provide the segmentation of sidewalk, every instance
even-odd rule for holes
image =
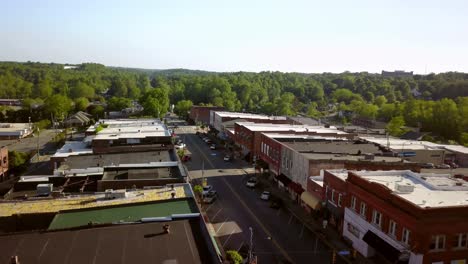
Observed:
[[[312,232],[316,235],[328,246],[337,252],[342,251],[347,251],[352,252],[352,248],[343,240],[341,235],[336,230],[329,226],[324,230],[321,223],[320,223],[311,216],[298,204],[290,198],[289,194],[277,188],[272,181],[268,180],[263,177],[259,177],[259,181],[268,186],[272,194],[282,199],[284,207],[287,210],[300,221]],[[355,264],[375,264],[372,260],[365,258],[358,253],[355,259],[352,259],[351,256],[345,256],[337,255],[337,260],[341,260],[346,263]]]

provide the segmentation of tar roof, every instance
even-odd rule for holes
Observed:
[[[262,134],[266,136],[277,140],[282,142],[290,140],[299,140],[308,141],[306,140],[314,141],[318,141],[323,140],[321,141],[331,140],[329,141],[335,140],[333,141],[342,140],[347,140],[347,139],[339,137],[325,136],[312,135],[304,134],[294,134],[274,133],[264,133]]]
[[[355,144],[354,142],[346,141],[345,142],[341,141],[335,142],[331,141],[319,142],[283,142],[284,145],[299,152],[306,152],[329,153],[346,153],[350,154],[380,153],[379,149],[373,144]]]
[[[25,214],[32,213],[49,213],[61,211],[88,208],[92,208],[135,203],[157,201],[168,200],[172,199],[171,193],[173,192],[170,187],[163,187],[148,190],[130,191],[129,190],[127,198],[107,200],[104,193],[98,193],[91,195],[83,195],[69,196],[64,198],[50,199],[51,198],[44,199],[28,200],[26,201],[12,200],[0,202],[0,216],[10,216],[14,214],[21,213]],[[193,195],[189,185],[187,184],[177,184],[175,187],[176,198],[192,197]]]
[[[67,158],[66,162],[62,165],[61,169],[83,169],[91,167],[117,166],[121,164],[143,164],[153,162],[167,162],[174,161],[169,151],[150,151],[148,152],[136,152],[118,153],[95,155],[89,155],[71,156]]]
[[[464,206],[468,207],[468,183],[461,179],[452,178],[447,174],[421,174],[408,171],[367,171],[365,172],[359,171],[354,173],[368,181],[377,183],[385,186],[391,190],[394,194],[399,196],[408,201],[423,208],[437,207]]]
[[[301,153],[304,157],[310,160],[333,160],[352,161],[356,161],[377,162],[401,162],[401,158],[394,157],[380,156],[374,156],[373,159],[366,159],[366,155],[355,155],[337,154],[333,154],[313,153]]]
[[[60,213],[55,216],[49,227],[49,230],[56,229],[63,229],[84,226],[91,222],[94,224],[104,224],[122,222],[135,222],[139,221],[143,218],[154,217],[170,217],[175,214],[190,214],[198,212],[193,200],[189,199],[178,199],[153,203],[139,204],[134,204],[109,208],[88,209],[84,210]]]
[[[260,123],[244,122],[240,122],[236,124],[243,126],[252,131],[281,131],[302,132],[321,133],[340,134],[344,135],[348,133],[340,131],[333,127],[318,126],[296,125],[282,124]]]
[[[167,222],[157,222],[140,224],[118,225],[69,231],[47,232],[40,232],[4,236],[0,236],[0,247],[3,251],[0,255],[0,263],[9,263],[10,256],[18,256],[20,263],[42,263],[55,264],[70,263],[151,263],[174,264],[209,263],[214,263],[211,255],[213,251],[211,245],[207,244],[201,227],[199,218],[184,219]],[[166,223],[170,225],[170,234],[163,233],[163,227]]]
[[[271,116],[255,114],[247,113],[235,112],[231,112],[215,111],[215,114],[221,117],[243,118],[248,119],[255,119],[274,120],[286,120],[287,118],[283,116]]]

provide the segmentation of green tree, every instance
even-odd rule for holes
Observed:
[[[237,251],[233,250],[230,250],[226,251],[226,257],[228,261],[232,264],[242,264],[243,260],[243,258]]]
[[[108,100],[107,105],[108,110],[113,111],[120,111],[126,108],[128,108],[132,106],[132,100],[128,98],[120,97],[113,97]]]
[[[155,88],[145,93],[140,99],[140,104],[143,106],[145,114],[160,118],[164,116],[168,110],[169,106],[169,100],[168,91],[163,88]]]
[[[189,112],[193,104],[192,101],[188,100],[184,100],[177,102],[177,104],[175,106],[175,110],[178,115],[184,118],[185,118],[188,116],[188,112]]]
[[[307,109],[307,116],[314,118],[320,118],[322,116],[321,112],[317,110],[317,103],[315,102],[311,102],[313,103],[310,103]]]
[[[388,133],[393,136],[400,136],[405,133],[405,129],[404,128],[405,122],[403,117],[401,116],[397,116],[393,118],[392,118],[390,122],[387,124],[386,128]]]
[[[387,99],[384,97],[386,96],[380,95],[376,97],[375,96],[374,103],[374,104],[380,107],[387,102]]]
[[[75,99],[74,104],[75,102],[75,110],[78,111],[86,111],[86,110],[89,105],[89,100],[87,98],[83,97],[78,97],[80,98]]]
[[[72,108],[72,101],[67,97],[59,94],[55,94],[50,97],[45,101],[44,108],[46,112],[50,115],[51,113],[57,120],[62,120],[66,117],[68,113]]]

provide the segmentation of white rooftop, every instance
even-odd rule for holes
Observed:
[[[388,138],[364,137],[360,137],[361,139],[377,144],[384,146],[390,145],[390,149],[399,150],[415,150],[428,149],[439,150],[444,149],[450,151],[457,152],[465,154],[468,154],[468,148],[460,145],[450,145],[438,144],[427,141],[408,140],[390,137]]]
[[[109,127],[103,129],[97,133],[93,140],[113,139],[126,138],[139,138],[154,137],[158,137],[171,136],[170,132],[166,128],[164,125],[160,124],[152,124],[154,125],[136,126]]]
[[[444,148],[450,151],[457,152],[465,154],[468,154],[468,147],[466,147],[459,145],[443,145]]]
[[[343,181],[347,181],[346,180],[348,177],[348,170],[344,169],[337,169],[333,170],[327,170],[328,172],[333,174],[333,175],[337,177]]]
[[[285,124],[258,123],[246,122],[240,122],[236,124],[243,126],[252,131],[280,131],[303,132],[327,133],[343,134],[344,135],[349,134],[339,130],[333,126],[328,127],[322,126],[295,125]]]
[[[346,138],[336,137],[319,136],[315,135],[299,134],[290,134],[270,133],[262,133],[266,136],[270,138],[285,139],[301,139],[308,140],[306,139],[315,140],[323,140],[327,141],[332,140],[334,141],[339,140],[345,141],[347,140]]]
[[[287,117],[283,116],[271,116],[255,114],[247,113],[235,112],[231,112],[215,111],[215,114],[221,117],[241,118],[251,119],[255,119],[274,120],[287,120]]]
[[[369,181],[381,184],[387,187],[395,194],[410,202],[423,208],[459,206],[468,206],[468,183],[462,179],[453,178],[446,174],[436,174],[432,173],[422,174],[416,173],[409,171],[355,171],[354,173]]]
[[[388,138],[366,137],[360,137],[361,139],[380,145],[385,146],[389,146],[390,149],[399,150],[412,150],[431,149],[435,150],[443,148],[443,146],[432,142],[424,141],[408,140],[390,137]]]
[[[51,157],[66,157],[74,155],[92,154],[93,152],[91,148],[89,148],[87,143],[83,141],[66,141],[65,144]]]

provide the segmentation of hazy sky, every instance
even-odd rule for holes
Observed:
[[[412,70],[418,73],[452,71],[468,71],[468,1],[436,0],[395,0],[391,1],[371,0],[315,1],[311,0],[297,1],[215,0],[211,1],[197,0],[186,1],[170,0],[161,1],[151,0],[146,1],[62,0],[53,1],[29,0],[0,0],[0,61],[33,61],[67,63],[96,62],[108,65],[158,69],[181,68],[221,71],[257,71],[270,70],[308,72],[336,72],[351,71]]]

